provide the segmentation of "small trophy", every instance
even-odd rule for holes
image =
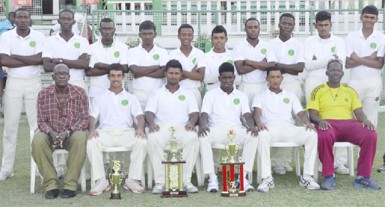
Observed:
[[[161,163],[165,165],[165,189],[161,195],[162,198],[177,197],[187,197],[187,193],[183,187],[183,164],[187,162],[182,160],[182,153],[178,145],[175,135],[175,127],[170,127],[171,134],[170,145],[170,150],[164,153],[164,161]]]
[[[119,190],[119,188],[121,184],[124,177],[124,176],[121,171],[121,167],[120,162],[119,160],[113,160],[113,166],[110,174],[109,175],[109,179],[112,186],[113,190],[111,193],[111,195],[110,199],[121,199],[121,194]]]
[[[238,146],[234,141],[236,134],[234,130],[229,130],[227,134],[230,140],[226,147],[225,147],[227,155],[222,158],[222,162],[220,163],[222,167],[222,184],[223,186],[221,196],[228,197],[233,197],[244,196],[247,194],[244,190],[244,186],[243,167],[244,163],[240,157],[236,158],[238,150]],[[235,166],[238,166],[239,170],[238,174],[239,180],[239,189],[237,186],[235,179]],[[228,167],[230,172],[228,173]],[[228,178],[229,175],[229,180]]]

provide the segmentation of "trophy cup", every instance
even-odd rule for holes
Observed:
[[[187,192],[183,188],[183,164],[187,162],[182,160],[182,153],[178,145],[175,135],[175,127],[170,127],[171,134],[170,145],[170,150],[164,153],[164,161],[161,163],[165,165],[165,189],[161,195],[162,198],[177,197],[187,197]]]
[[[119,188],[121,184],[124,177],[124,176],[121,171],[121,167],[120,162],[119,160],[113,160],[113,166],[110,174],[109,175],[109,179],[112,186],[113,190],[111,193],[111,195],[110,199],[121,199],[121,194],[119,190]]]
[[[222,167],[222,184],[223,186],[221,196],[228,197],[233,197],[244,196],[247,194],[244,190],[244,186],[243,167],[244,163],[240,157],[236,158],[238,151],[238,147],[234,140],[236,134],[234,130],[229,130],[227,134],[230,140],[228,144],[227,144],[225,148],[227,155],[222,158],[222,162],[220,163]],[[235,177],[235,166],[238,166],[239,170],[238,172],[239,182],[239,188],[237,188]],[[227,174],[229,169],[229,175]]]

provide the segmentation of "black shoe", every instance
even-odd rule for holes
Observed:
[[[52,189],[54,190],[50,190],[46,192],[45,197],[47,199],[52,199],[57,198],[59,194],[59,190],[57,189]]]
[[[67,189],[64,189],[61,195],[61,198],[71,198],[76,196],[76,191],[72,191]]]

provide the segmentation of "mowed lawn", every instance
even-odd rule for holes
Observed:
[[[79,206],[189,206],[224,206],[228,207],[235,206],[341,206],[385,206],[385,190],[375,191],[354,188],[352,185],[354,178],[348,175],[337,175],[337,188],[333,191],[310,191],[298,185],[299,178],[292,172],[284,176],[274,176],[276,187],[267,193],[259,193],[255,192],[247,193],[247,197],[235,198],[222,198],[219,193],[210,193],[206,192],[206,186],[200,188],[200,192],[196,194],[189,194],[189,197],[185,198],[162,199],[157,195],[152,195],[149,188],[145,194],[135,194],[122,189],[122,200],[109,200],[110,192],[94,197],[89,196],[85,193],[80,192],[80,185],[77,197],[70,199],[63,199],[59,198],[52,200],[46,200],[44,197],[44,191],[40,184],[40,178],[37,178],[36,194],[30,194],[29,190],[30,176],[30,140],[28,136],[29,131],[26,121],[21,121],[19,129],[14,177],[0,183],[0,206]],[[372,174],[374,179],[378,182],[385,188],[385,174],[376,173],[377,168],[382,165],[382,156],[385,150],[385,114],[381,113],[378,130],[379,134],[376,157]],[[2,137],[3,125],[3,121],[1,118],[0,127],[0,132]],[[2,154],[3,149],[1,138],[0,145],[0,153]],[[193,183],[197,183],[193,174]],[[357,153],[355,153],[355,161],[357,161]],[[89,189],[89,182],[88,184],[87,192]],[[322,182],[322,176],[319,181]]]

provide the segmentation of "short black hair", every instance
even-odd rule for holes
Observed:
[[[109,64],[108,71],[108,76],[110,75],[110,71],[114,70],[115,71],[121,71],[124,77],[124,70],[125,72],[123,65],[122,65],[119,63],[114,63],[110,65]]]
[[[190,29],[192,29],[193,34],[194,32],[194,28],[189,24],[182,24],[178,29],[178,34],[180,34],[181,30],[185,28]]]
[[[268,77],[270,73],[270,72],[275,71],[280,71],[281,75],[282,73],[282,71],[277,67],[272,67],[273,68],[269,68],[267,71],[266,77]]]
[[[378,16],[379,13],[377,7],[376,7],[373,5],[369,5],[365,7],[362,9],[362,11],[361,15],[365,14],[365,13],[369,14],[373,14],[377,16]]]
[[[110,18],[104,18],[100,21],[100,25],[101,27],[101,23],[108,23],[115,22]]]
[[[17,8],[19,9],[15,10],[16,11],[12,13],[14,13],[13,16],[15,19],[16,17],[17,12],[22,11],[24,11],[28,13],[29,17],[31,16],[29,11],[25,8]],[[9,12],[9,16],[11,13],[12,12]]]
[[[222,63],[219,67],[218,72],[219,70],[219,75],[220,75],[225,72],[230,72],[234,73],[235,69],[234,71],[234,65],[228,62],[226,62]]]
[[[284,17],[292,18],[295,22],[295,17],[290,13],[284,13],[280,16],[279,21],[280,23],[282,19]]]
[[[250,21],[257,21],[260,26],[260,24],[259,20],[255,19],[257,18],[252,17],[250,18],[249,18],[245,21],[244,25],[246,29],[247,25],[247,23]]]
[[[316,22],[328,20],[331,21],[331,14],[329,12],[325,11],[321,11],[317,13],[315,18],[316,20]]]
[[[73,11],[68,9],[63,9],[65,10],[61,10],[59,14],[59,18],[60,20],[60,16],[63,15],[61,14],[67,12],[72,14],[72,18],[74,19],[74,15],[75,16]]]
[[[341,59],[330,59],[327,64],[327,69],[328,71],[329,67],[332,63],[336,63],[341,65],[341,68],[343,68],[343,63]]]
[[[15,12],[12,11],[8,13],[8,19],[12,16],[14,19],[15,17]]]
[[[147,21],[143,21],[139,26],[139,32],[143,30],[147,30],[150,29],[154,31],[155,32],[156,32],[156,28],[155,24],[151,21],[149,20],[145,20]]]
[[[178,60],[174,59],[170,60],[169,60],[165,66],[164,70],[166,73],[169,69],[170,68],[179,68],[181,72],[183,72],[183,68],[181,64]]]
[[[224,33],[227,38],[227,32],[225,28],[221,25],[218,25],[214,27],[211,34],[211,37],[213,37],[213,34],[216,33]]]

